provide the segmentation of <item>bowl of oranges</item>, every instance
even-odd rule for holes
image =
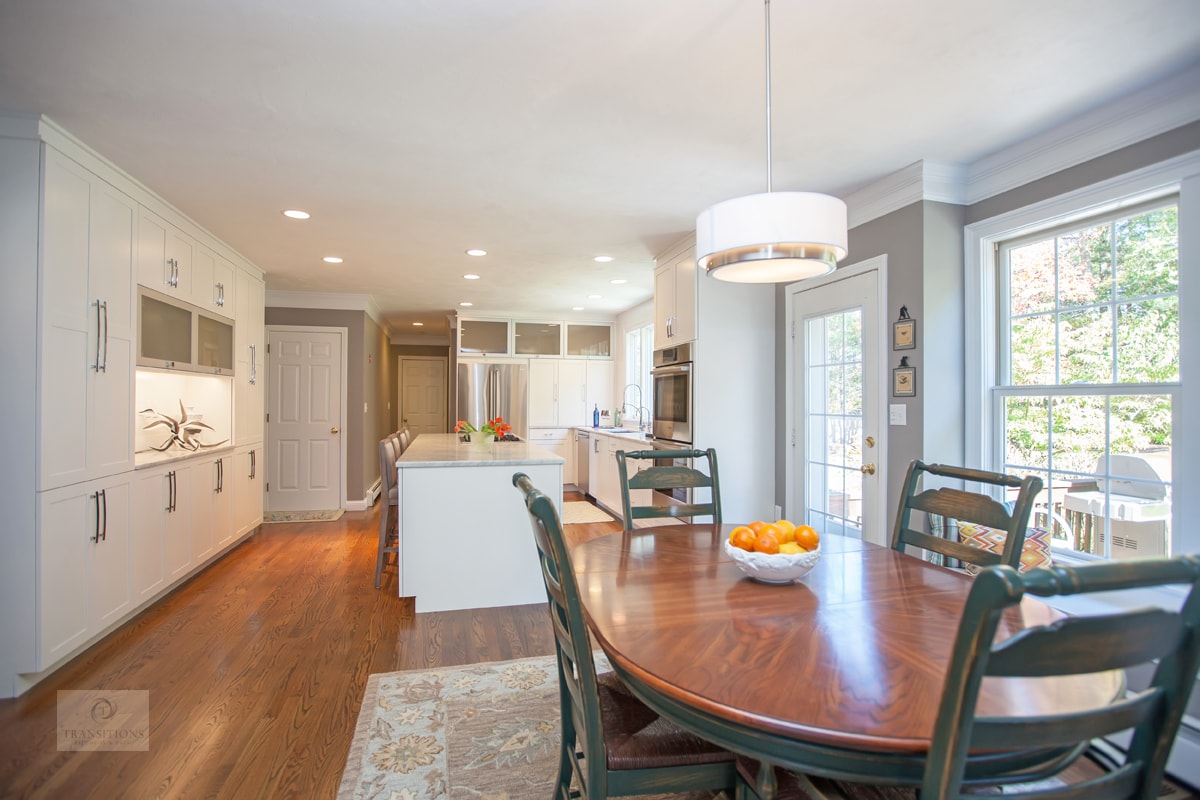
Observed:
[[[789,584],[807,574],[820,559],[820,538],[818,532],[809,525],[796,525],[786,519],[773,522],[756,521],[734,529],[724,545],[725,552],[746,575],[759,582],[775,584]]]

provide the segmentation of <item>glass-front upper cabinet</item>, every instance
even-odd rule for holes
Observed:
[[[205,367],[218,374],[234,374],[234,333],[233,326],[229,321],[205,314],[196,314],[197,342],[196,365],[203,371]]]
[[[505,320],[483,320],[459,319],[459,352],[482,355],[509,356],[509,322]]]
[[[517,355],[532,355],[561,356],[562,350],[562,327],[560,323],[554,322],[514,322],[514,347]]]
[[[567,356],[586,356],[612,358],[612,325],[603,323],[567,323]]]
[[[210,314],[188,303],[143,287],[139,287],[139,323],[137,365],[143,367],[230,375],[234,374],[234,322],[230,319]]]

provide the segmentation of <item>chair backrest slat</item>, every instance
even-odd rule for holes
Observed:
[[[1185,629],[1179,616],[1159,609],[1146,609],[1129,613],[1064,619],[1051,626],[1024,631],[995,647],[989,661],[989,675],[1010,677],[1031,677],[1062,674],[1062,663],[1086,664],[1089,672],[1124,669],[1156,660],[1176,648]]]
[[[621,492],[625,529],[633,529],[634,519],[708,516],[717,524],[722,523],[718,467],[715,449],[709,448],[705,450],[668,450],[616,451]],[[675,503],[660,503],[638,506],[632,506],[631,491],[644,490],[652,491],[671,488],[707,490],[710,496],[708,502]],[[667,465],[646,467],[630,475],[628,460],[659,461],[667,459],[701,461],[707,463],[707,472],[692,466]]]
[[[982,567],[1001,563],[1015,567],[1019,565],[1028,524],[1042,481],[1038,476],[1017,477],[981,470],[935,464],[914,460],[910,464],[902,489],[902,494],[892,537],[892,548],[903,552],[909,545]],[[937,515],[962,522],[967,522],[1005,532],[1004,546],[997,560],[997,554],[952,540],[930,535],[912,528],[911,517],[914,511]],[[989,496],[952,487],[920,488],[925,475],[1010,489],[1017,488],[1018,494],[1011,511],[1002,503]]]
[[[936,720],[920,798],[957,797],[974,758],[980,764],[1008,752],[1059,757],[1080,751],[1092,740],[1118,732],[1131,732],[1130,744],[1110,774],[1094,781],[1051,789],[1039,787],[1020,796],[1045,800],[1120,798],[1152,799],[1161,783],[1169,753],[1200,668],[1200,556],[1188,555],[1169,559],[1155,558],[1031,570],[1023,575],[1007,564],[985,568],[976,577],[959,623]],[[1101,707],[1077,709],[1069,713],[1025,718],[975,718],[979,695],[984,677],[1023,677],[1028,680],[1090,673],[1143,665],[1154,671],[1148,687],[1133,696],[1117,698]],[[1100,616],[1068,618],[1028,629],[996,643],[996,632],[1007,615],[1017,615],[1024,595],[1049,596],[1123,591],[1167,584],[1188,584],[1189,592],[1180,610],[1144,609]]]

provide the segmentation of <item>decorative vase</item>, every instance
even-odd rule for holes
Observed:
[[[470,443],[474,448],[485,451],[489,451],[494,439],[494,435],[490,433],[476,432],[469,434]]]

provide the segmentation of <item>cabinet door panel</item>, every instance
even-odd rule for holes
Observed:
[[[88,292],[90,182],[84,169],[48,147],[45,158],[41,287],[41,327],[40,402],[41,408],[39,489],[48,489],[84,480],[87,476],[87,402],[88,374],[95,366],[96,327],[99,312]]]
[[[86,640],[88,633],[88,613],[86,591],[88,581],[87,552],[96,529],[96,500],[90,496],[86,486],[70,486],[39,494],[38,507],[38,670],[46,668]]]
[[[190,470],[192,475],[187,513],[189,518],[190,534],[189,552],[191,557],[189,563],[196,564],[206,559],[214,550],[216,520],[215,507],[220,498],[219,485],[220,459],[207,459],[198,463],[194,463]]]
[[[580,360],[565,360],[561,362],[559,373],[559,424],[564,427],[591,425],[591,408],[588,404],[587,386],[588,362]]]
[[[96,544],[88,538],[89,552],[87,601],[90,633],[94,634],[117,622],[131,606],[131,595],[129,575],[129,550],[132,521],[130,483],[127,476],[98,483],[98,488],[103,490],[101,521],[102,540]]]
[[[164,585],[163,552],[163,521],[168,498],[168,483],[162,471],[156,470],[149,473],[138,472],[133,484],[134,521],[131,529],[130,556],[130,570],[131,592],[135,603],[140,603],[157,593]]]
[[[137,250],[138,280],[141,285],[160,291],[170,291],[173,271],[168,262],[166,241],[168,224],[149,211],[142,209],[138,222],[138,245]]]
[[[97,179],[92,195],[89,277],[89,294],[104,304],[95,311],[99,315],[97,329],[102,332],[95,348],[101,356],[101,369],[89,369],[87,456],[89,470],[92,475],[110,474],[131,469],[133,465],[133,346],[136,329],[134,261],[134,234],[136,210],[132,201]]]
[[[236,296],[237,311],[235,320],[234,441],[238,446],[262,441],[264,434],[265,399],[262,378],[265,355],[264,290],[262,281],[242,270],[238,270]]]
[[[186,573],[192,564],[191,517],[196,511],[196,504],[192,492],[194,472],[191,467],[178,466],[165,476],[170,490],[171,475],[174,474],[174,503],[173,510],[166,510],[163,519],[163,553],[164,569],[167,581],[172,582]]]
[[[675,320],[672,330],[673,334],[672,343],[696,340],[697,331],[696,318],[696,295],[697,269],[693,252],[690,248],[675,264],[675,297],[674,310]]]
[[[558,425],[559,393],[559,361],[551,359],[531,359],[529,370],[529,427],[549,427]]]
[[[601,409],[613,408],[614,395],[613,388],[613,374],[614,366],[612,361],[593,360],[586,362],[587,386],[587,419],[583,424],[591,424],[591,410],[598,404]]]

